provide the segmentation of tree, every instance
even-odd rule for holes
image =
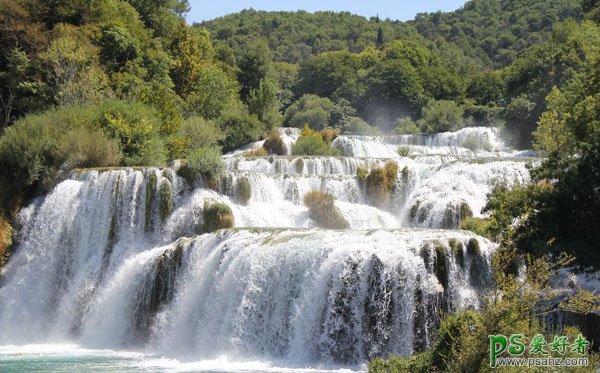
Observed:
[[[41,83],[30,80],[29,72],[30,66],[30,61],[25,52],[17,48],[13,48],[6,57],[7,61],[5,70],[0,71],[0,113],[2,113],[2,118],[0,122],[0,134],[3,127],[11,123],[14,117],[24,112],[27,108],[27,98],[38,93]]]
[[[381,48],[383,46],[384,42],[384,36],[382,26],[380,25],[378,29],[376,43],[377,48]]]
[[[271,131],[282,123],[282,116],[279,112],[280,103],[278,98],[279,90],[276,84],[272,81],[268,79],[264,79],[260,81],[257,89],[252,89],[249,94],[248,101],[248,107],[251,114],[256,114],[261,121],[266,124],[267,131]]]
[[[289,126],[300,128],[307,124],[311,129],[319,130],[328,126],[331,114],[334,108],[334,104],[331,100],[314,95],[306,94],[300,98],[285,111],[284,123]]]
[[[252,39],[246,43],[238,60],[238,64],[239,70],[238,75],[238,79],[241,85],[240,93],[243,100],[246,101],[251,90],[258,89],[260,82],[267,77],[271,67],[272,59],[272,54],[267,43],[261,39]]]
[[[39,56],[49,69],[50,84],[53,89],[55,101],[62,104],[72,104],[95,100],[105,97],[108,90],[108,78],[100,66],[98,56],[98,49],[78,30],[65,26],[62,30],[64,35],[52,41],[49,48]]]

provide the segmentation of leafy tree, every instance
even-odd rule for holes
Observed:
[[[314,95],[306,94],[300,98],[285,111],[284,123],[289,126],[300,128],[307,124],[310,128],[319,130],[328,126],[331,114],[334,108],[334,104],[331,100]]]
[[[227,107],[232,106],[238,101],[237,89],[238,87],[236,81],[224,71],[214,64],[206,64],[197,72],[196,81],[190,86],[191,90],[187,98],[187,113],[195,115],[199,115],[207,119],[215,119],[219,117]]]
[[[260,81],[257,89],[252,89],[249,94],[248,101],[249,112],[257,115],[259,119],[266,124],[266,130],[271,131],[282,123],[282,116],[279,111],[280,103],[278,97],[279,90],[275,83],[267,78]]]
[[[0,113],[2,113],[2,119],[0,122],[0,130],[4,127],[11,123],[14,117],[27,111],[30,105],[35,104],[40,106],[44,105],[34,98],[36,94],[44,101],[43,95],[39,94],[42,87],[41,82],[31,81],[29,70],[31,69],[31,62],[25,52],[17,48],[10,51],[6,57],[7,61],[5,70],[0,71]],[[34,99],[34,103],[30,102]]]
[[[241,95],[242,99],[247,100],[251,91],[259,88],[260,82],[266,78],[270,71],[272,60],[272,53],[267,44],[261,39],[253,39],[248,41],[242,50],[242,52],[238,59],[238,79],[241,85]]]
[[[102,32],[102,36],[100,40],[101,45],[100,58],[101,62],[115,71],[120,70],[128,61],[136,59],[141,53],[140,47],[137,40],[124,28],[118,26],[106,27]]]
[[[259,140],[266,131],[265,125],[259,120],[257,116],[249,113],[244,108],[233,107],[226,109],[218,120],[219,125],[225,136],[222,144],[224,151],[231,151],[252,142]]]
[[[106,96],[108,91],[108,78],[99,65],[98,49],[94,46],[90,42],[79,29],[74,29],[65,25],[61,30],[64,35],[52,41],[48,49],[39,56],[49,70],[50,84],[53,89],[55,100],[62,104],[70,104],[81,103],[92,100],[96,100]]]

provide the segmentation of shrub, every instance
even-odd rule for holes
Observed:
[[[402,117],[397,120],[397,125],[395,129],[394,128],[394,133],[398,135],[412,134],[416,134],[419,133],[419,129],[416,123],[409,117]]]
[[[311,129],[307,126],[305,126],[296,142],[292,147],[292,154],[295,155],[329,156],[338,156],[342,153],[337,149],[332,147],[325,141],[320,133]]]
[[[410,155],[411,151],[410,147],[406,146],[401,146],[397,148],[397,152],[400,156],[404,157],[408,157]]]
[[[339,136],[340,132],[340,130],[336,128],[337,129],[335,129],[328,127],[323,129],[319,132],[324,141],[328,144],[330,144]]]
[[[207,200],[204,202],[203,215],[203,225],[202,229],[204,233],[209,233],[221,229],[231,228],[234,227],[234,219],[232,211],[230,207],[223,203],[212,200]]]
[[[224,112],[218,120],[219,125],[225,135],[224,139],[222,142],[223,150],[227,152],[238,148],[249,143],[259,140],[265,131],[265,125],[260,121],[256,115],[250,114],[243,109],[233,108]]]
[[[199,148],[215,146],[224,139],[223,133],[217,124],[213,121],[204,119],[200,117],[193,116],[185,120],[171,140],[171,151],[172,159],[186,157],[189,152]]]
[[[166,159],[166,154],[163,143],[159,136],[159,132],[161,125],[160,116],[157,110],[140,103],[111,100],[105,100],[98,107],[96,117],[91,119],[106,129],[111,136],[119,139],[124,157],[124,164],[134,166],[163,166]]]
[[[368,171],[367,168],[363,167],[358,167],[357,170],[356,174],[359,181],[359,182],[363,183],[365,182],[368,175]]]
[[[487,143],[483,141],[472,135],[470,135],[463,141],[462,146],[463,147],[467,148],[474,152],[481,150],[483,150],[490,151],[491,149],[490,144]]]
[[[286,155],[286,148],[281,138],[281,136],[278,130],[275,130],[267,135],[264,142],[263,147],[265,149],[271,154]]]
[[[115,139],[110,137],[102,130],[97,129],[88,130],[84,128],[73,128],[62,135],[58,140],[56,150],[57,159],[62,163],[62,167],[67,169],[99,167],[111,167],[118,166],[121,162],[122,155],[119,149],[119,142]]]
[[[435,133],[458,130],[464,127],[464,111],[454,101],[441,100],[439,101],[432,101],[423,108],[422,113],[422,118],[418,121],[421,131],[429,133]]]
[[[196,149],[190,152],[185,163],[177,171],[179,175],[187,180],[190,185],[194,185],[197,180],[203,179],[209,182],[213,181],[223,172],[223,166],[220,149],[215,146],[210,147],[204,147]]]
[[[236,188],[237,192],[237,198],[240,203],[244,205],[248,205],[247,204],[250,199],[252,194],[251,185],[250,180],[246,177],[242,177],[237,180]]]
[[[316,222],[320,227],[330,229],[345,229],[349,228],[349,224],[340,211],[334,204],[334,197],[330,194],[318,191],[311,191],[304,196],[304,203],[309,209],[309,217]]]
[[[491,234],[489,230],[489,219],[481,218],[465,217],[467,218],[462,219],[460,223],[460,229],[465,230],[471,231],[476,234],[484,237],[491,238]]]
[[[344,125],[342,128],[344,134],[358,135],[371,136],[376,136],[384,134],[379,128],[370,125],[359,117],[351,117]]]
[[[368,365],[368,373],[404,373],[408,372],[413,373],[427,373],[431,372],[431,353],[421,353],[404,358],[396,356],[391,356],[387,359],[377,358],[373,359]]]
[[[384,207],[390,204],[392,194],[397,184],[398,164],[389,160],[383,168],[373,168],[366,177],[366,192],[369,203],[377,207]]]

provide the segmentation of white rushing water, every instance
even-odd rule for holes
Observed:
[[[431,346],[439,320],[439,312],[477,307],[490,281],[490,256],[495,246],[487,240],[457,229],[459,221],[467,211],[478,217],[495,182],[524,183],[530,178],[525,166],[529,153],[513,151],[504,145],[495,129],[472,128],[436,136],[340,137],[333,144],[344,152],[344,157],[245,157],[240,151],[224,156],[226,171],[215,190],[189,184],[172,169],[127,169],[79,171],[19,213],[18,243],[0,278],[0,345],[67,343],[98,351],[129,350],[180,361],[261,361],[258,371],[269,371],[270,365],[306,368],[318,364],[357,367],[376,356],[413,353]],[[302,201],[305,194],[313,190],[328,192],[335,196],[335,205],[350,225],[348,230],[317,229]],[[391,159],[398,164],[397,185],[384,205],[373,204],[356,172],[384,166]],[[221,201],[231,208],[236,228],[204,233],[204,205],[210,201]],[[288,154],[298,134],[298,130],[282,129]],[[250,184],[250,197],[247,203],[240,198],[241,179]],[[464,148],[465,142],[479,144],[480,150]],[[403,157],[396,152],[399,145],[408,147]]]

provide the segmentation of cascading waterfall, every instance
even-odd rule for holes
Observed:
[[[454,133],[384,137],[340,136],[332,144],[344,152],[345,157],[296,157],[292,156],[246,157],[240,151],[224,156],[226,171],[215,190],[189,184],[172,168],[77,170],[45,197],[35,200],[19,214],[18,245],[0,277],[0,345],[68,342],[91,348],[135,350],[187,360],[213,359],[225,355],[237,360],[259,359],[309,366],[313,364],[360,364],[375,356],[406,355],[428,348],[434,340],[440,312],[477,307],[490,281],[490,257],[494,244],[469,232],[455,230],[464,214],[480,216],[487,195],[497,181],[511,184],[528,182],[526,163],[531,153],[514,151],[503,144],[496,129],[468,128]],[[349,223],[349,230],[318,230],[303,204],[303,196],[311,190],[327,191],[336,197],[335,204]],[[398,183],[387,205],[372,205],[357,172],[384,166],[392,158],[398,165]],[[217,200],[231,207],[236,228],[204,233],[204,202]],[[288,153],[299,132],[294,129],[281,129]],[[240,197],[242,179],[250,185],[250,199],[243,202]],[[481,149],[467,149],[464,142],[476,143]],[[409,148],[402,157],[397,152],[398,145]]]

